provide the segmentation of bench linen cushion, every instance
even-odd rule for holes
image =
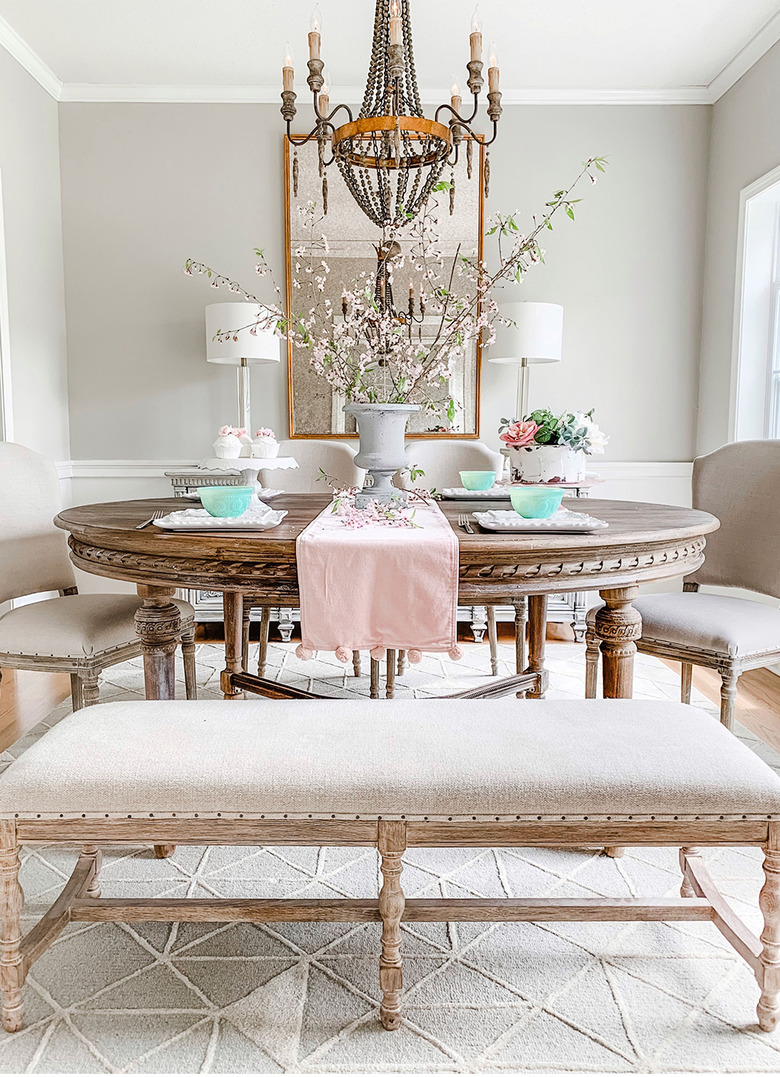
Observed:
[[[66,717],[8,768],[0,781],[0,816],[196,814],[231,816],[442,819],[571,818],[767,816],[780,811],[780,777],[709,715],[678,703],[619,700],[521,702],[513,698],[490,701],[449,700],[385,701],[120,702],[91,707]]]
[[[134,595],[110,594],[78,594],[39,601],[15,608],[0,618],[0,654],[78,659],[103,654],[137,642],[134,620],[135,611],[142,605],[142,600]],[[179,599],[176,603],[183,618],[194,616],[193,606]]]
[[[679,593],[642,596],[632,604],[642,617],[642,635],[644,639],[661,641],[737,657],[780,651],[780,609],[762,602],[700,592]],[[595,624],[595,608],[588,614],[588,624]]]

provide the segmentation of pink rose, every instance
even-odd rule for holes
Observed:
[[[529,421],[517,421],[510,424],[506,431],[500,435],[500,439],[508,446],[519,447],[531,444],[540,426],[529,419]]]

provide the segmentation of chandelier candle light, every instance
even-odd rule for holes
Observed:
[[[471,126],[477,115],[483,85],[482,36],[477,9],[473,15],[467,85],[474,101],[468,115],[462,115],[463,101],[456,82],[452,87],[450,103],[440,105],[432,120],[423,114],[415,70],[409,8],[410,0],[376,0],[372,53],[363,103],[356,119],[348,105],[340,104],[331,110],[321,54],[321,19],[318,8],[313,12],[309,36],[308,84],[312,93],[316,123],[308,135],[297,138],[290,131],[296,113],[292,51],[288,45],[283,66],[282,112],[290,142],[297,147],[314,139],[318,140],[324,208],[327,204],[327,168],[335,162],[354,199],[366,215],[381,228],[402,226],[417,217],[447,164],[456,164],[464,136],[482,139]],[[492,47],[488,75],[488,116],[492,124],[492,136],[483,143],[488,147],[495,139],[502,110],[498,64]],[[489,181],[489,160],[485,160],[485,186]]]

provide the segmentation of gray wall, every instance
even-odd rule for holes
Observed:
[[[67,460],[70,456],[68,440],[67,381],[58,130],[58,106],[44,89],[4,50],[0,48],[0,174],[2,180],[8,284],[11,375],[11,394],[15,440],[58,460]]]
[[[281,122],[277,106],[221,105],[66,104],[59,106],[69,354],[71,454],[74,459],[183,459],[203,456],[218,424],[233,420],[235,392],[232,369],[208,366],[204,361],[203,308],[207,303],[231,298],[180,271],[186,256],[199,258],[253,286],[252,246],[264,246],[283,284],[283,206]],[[584,185],[576,224],[564,219],[547,238],[547,265],[537,269],[522,289],[526,298],[561,302],[566,308],[564,364],[532,370],[532,404],[597,409],[597,418],[612,435],[609,460],[690,460],[694,449],[709,110],[698,106],[512,106],[505,110],[498,141],[491,151],[492,181],[488,210],[521,208],[526,214],[542,206],[552,191],[572,178],[587,155],[609,154],[610,169],[598,186]],[[515,371],[483,364],[482,437],[495,445],[498,418],[513,409]],[[286,431],[286,368],[254,370],[254,421]]]
[[[698,452],[710,452],[728,439],[728,428],[740,191],[780,164],[780,47],[778,43],[751,68],[713,107],[705,262],[706,268],[703,309]]]

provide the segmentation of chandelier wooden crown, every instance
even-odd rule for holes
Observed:
[[[313,95],[315,126],[305,137],[294,137],[290,126],[296,114],[293,63],[289,47],[283,68],[282,115],[286,122],[288,139],[295,147],[316,139],[319,146],[320,175],[323,182],[323,205],[327,213],[327,168],[335,162],[351,194],[364,213],[381,228],[402,226],[415,218],[439,180],[445,165],[456,164],[463,139],[479,139],[489,146],[495,139],[502,109],[498,66],[494,51],[490,58],[487,113],[493,128],[489,141],[471,129],[479,108],[479,96],[483,88],[482,36],[476,9],[472,23],[467,85],[474,99],[470,115],[462,115],[462,99],[457,84],[453,84],[450,103],[439,106],[432,120],[424,116],[417,83],[409,9],[411,0],[376,0],[372,51],[363,103],[356,118],[349,107],[342,103],[331,110],[329,90],[323,76],[324,65],[320,55],[322,22],[315,8],[309,35],[308,85]],[[341,124],[333,122],[343,112]]]

